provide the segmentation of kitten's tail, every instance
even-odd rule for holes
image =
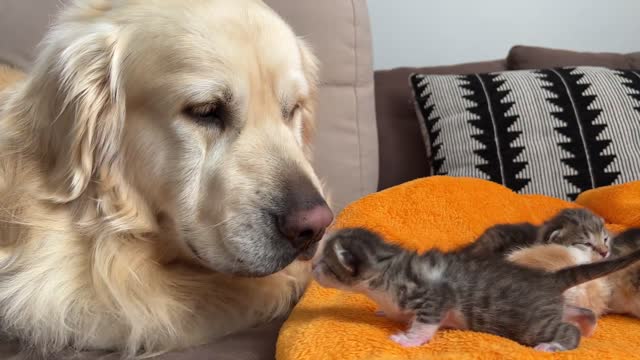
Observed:
[[[553,279],[562,291],[594,279],[604,276],[622,269],[640,260],[640,250],[637,250],[632,253],[610,260],[602,261],[594,263],[585,264],[573,267],[565,268],[557,271],[552,274]],[[618,235],[619,237],[626,236],[631,236],[635,237],[640,236],[638,229],[630,229]]]

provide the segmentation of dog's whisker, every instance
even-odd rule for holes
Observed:
[[[209,230],[214,229],[225,224],[226,223],[231,220],[231,217],[229,217],[215,224],[204,227],[203,229]]]

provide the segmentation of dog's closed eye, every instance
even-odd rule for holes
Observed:
[[[216,126],[221,128],[225,128],[227,113],[225,104],[221,103],[207,103],[205,104],[200,104],[187,106],[184,110],[184,114],[194,121],[202,125],[211,126]]]
[[[289,114],[288,119],[291,120],[294,118],[301,109],[301,105],[302,104],[298,103],[290,110]]]

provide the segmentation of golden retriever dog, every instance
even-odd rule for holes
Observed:
[[[270,8],[258,0],[80,0],[65,9],[45,39],[31,74],[3,93],[0,102],[0,323],[3,333],[46,356],[65,348],[118,350],[131,357],[193,346],[286,314],[302,292],[309,278],[309,259],[333,216],[324,198],[322,187],[309,161],[317,67],[311,51]]]

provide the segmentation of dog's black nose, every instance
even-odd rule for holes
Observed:
[[[279,231],[302,256],[310,259],[315,251],[314,244],[320,240],[326,229],[333,222],[333,214],[316,185],[310,180],[309,176],[299,171],[291,171],[285,178],[283,196],[277,210],[277,226]]]
[[[326,229],[333,220],[333,214],[327,204],[323,202],[321,204],[313,206],[307,209],[293,209],[283,216],[278,217],[278,226],[280,231],[291,243],[295,248],[302,249],[309,247],[315,242],[320,240]]]

